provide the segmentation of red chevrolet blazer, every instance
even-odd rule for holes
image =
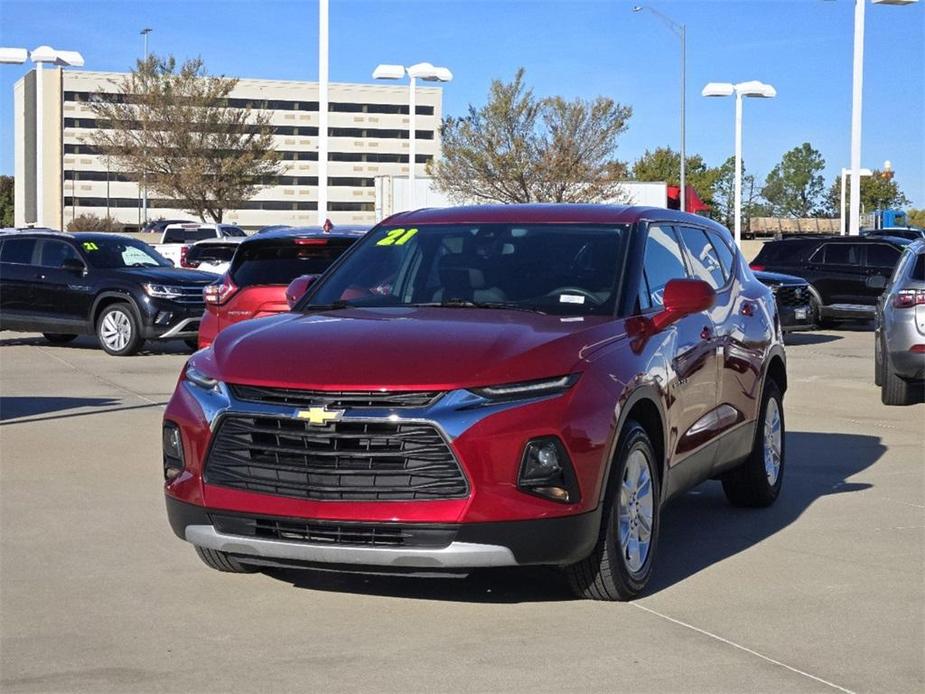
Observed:
[[[562,567],[578,595],[596,599],[628,599],[640,594],[653,573],[661,509],[668,500],[708,478],[720,479],[730,502],[748,507],[772,504],[780,492],[784,469],[784,395],[787,383],[781,327],[771,290],[756,280],[725,229],[704,218],[665,209],[590,205],[509,205],[423,210],[391,216],[356,242],[288,313],[228,327],[187,363],[163,420],[163,459],[168,515],[175,534],[193,544],[206,564],[221,571],[245,572],[267,567],[329,566],[408,571],[540,564]]]

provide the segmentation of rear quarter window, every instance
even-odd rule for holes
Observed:
[[[36,246],[37,240],[33,238],[8,239],[3,240],[2,250],[0,248],[0,262],[22,264],[31,264]]]
[[[910,279],[917,281],[925,282],[925,253],[919,253],[916,258],[915,263],[910,274]]]
[[[867,265],[871,267],[892,269],[896,264],[900,256],[900,251],[894,247],[884,244],[872,244],[867,247]]]

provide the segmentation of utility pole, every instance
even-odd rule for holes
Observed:
[[[148,206],[146,182],[146,172],[143,167],[142,174],[142,213],[139,222],[139,232],[141,229],[141,225],[147,222],[148,216]],[[148,35],[152,32],[151,28],[146,27],[139,33],[143,36],[144,46],[144,56],[145,66],[147,66],[149,56],[148,47]],[[143,134],[143,141],[146,145],[147,139],[145,134]],[[143,122],[143,128],[145,127]]]

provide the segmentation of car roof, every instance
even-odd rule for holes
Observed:
[[[397,213],[383,220],[383,224],[440,224],[497,223],[629,224],[641,221],[651,220],[695,223],[714,227],[726,231],[723,227],[705,217],[659,207],[600,204],[562,203],[528,203],[518,204],[475,205],[444,208],[427,208]]]
[[[326,232],[319,227],[291,227],[276,229],[254,235],[243,240],[249,243],[270,240],[283,240],[295,238],[311,238],[315,237],[330,238],[348,238],[355,239],[361,237],[368,231],[368,227],[335,227],[331,232]]]
[[[879,235],[872,237],[868,235],[854,236],[828,235],[811,235],[807,236],[791,236],[764,242],[767,244],[778,244],[785,243],[789,245],[795,245],[801,242],[807,244],[838,243],[882,243],[884,241],[904,246],[909,244],[910,240],[904,238]]]
[[[43,238],[56,238],[64,240],[73,240],[78,242],[103,240],[117,238],[125,240],[135,240],[130,236],[122,234],[110,232],[65,232],[49,229],[0,229],[0,238],[11,236],[33,236]]]

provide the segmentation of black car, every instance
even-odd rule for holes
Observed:
[[[873,319],[878,297],[882,292],[908,240],[894,237],[836,236],[796,237],[766,242],[751,264],[752,270],[789,274],[806,280],[810,286],[813,321],[819,325],[829,325],[836,321]]]
[[[809,283],[799,277],[777,273],[757,271],[753,271],[755,278],[771,288],[774,294],[782,327],[785,332],[808,329],[814,326],[813,310],[810,303],[811,297]]]
[[[106,233],[10,232],[0,234],[0,329],[42,333],[52,343],[66,343],[81,335],[97,335],[101,346],[110,354],[120,356],[136,353],[145,340],[182,339],[195,348],[199,323],[204,309],[203,288],[214,280],[214,275],[193,270],[177,269],[145,243],[125,236]]]

